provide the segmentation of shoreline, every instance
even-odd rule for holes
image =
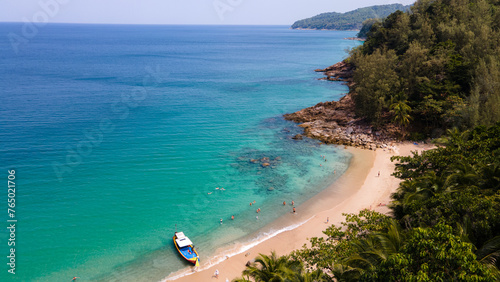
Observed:
[[[392,176],[394,165],[389,158],[394,155],[408,155],[413,151],[431,148],[431,145],[417,145],[407,142],[397,144],[395,150],[381,149],[374,151],[348,147],[347,150],[353,155],[347,171],[334,183],[301,205],[297,207],[297,214],[286,214],[259,231],[272,229],[272,226],[280,225],[279,222],[290,217],[296,217],[294,221],[302,224],[287,226],[269,238],[258,238],[244,244],[249,248],[241,248],[240,252],[227,257],[223,256],[228,249],[216,251],[220,261],[194,272],[189,269],[183,269],[170,275],[161,281],[205,281],[214,279],[213,274],[217,268],[221,278],[231,280],[241,276],[247,262],[254,259],[259,253],[268,254],[272,251],[276,251],[277,255],[288,255],[291,251],[302,248],[303,244],[309,244],[308,238],[324,236],[322,232],[331,224],[339,225],[344,219],[343,213],[356,213],[364,209],[370,209],[386,214],[391,210],[386,206],[390,200],[390,195],[398,188],[400,180]],[[325,221],[329,218],[329,224]]]
[[[364,118],[360,117],[356,115],[354,80],[353,81],[354,66],[344,60],[324,69],[316,69],[315,72],[323,72],[326,77],[320,78],[320,80],[336,81],[343,81],[349,88],[349,92],[337,101],[320,102],[314,106],[302,109],[293,113],[284,114],[285,119],[298,123],[298,126],[304,129],[303,134],[298,134],[293,138],[300,139],[304,135],[310,138],[319,140],[326,144],[333,144],[360,147],[365,149],[374,150],[378,148],[384,149],[390,147],[394,143],[398,141],[402,131],[395,124],[388,122],[381,128],[374,127],[370,121]]]

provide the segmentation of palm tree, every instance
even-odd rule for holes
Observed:
[[[295,272],[286,280],[284,281],[297,282],[317,282],[328,281],[328,280],[325,274],[320,270],[316,270],[312,272],[306,271],[305,273],[303,267],[299,272]]]
[[[433,171],[429,171],[420,177],[409,183],[405,183],[404,187],[407,188],[408,190],[405,193],[404,199],[400,201],[404,206],[411,204],[412,202],[425,200],[445,192],[450,192],[447,185],[446,181],[443,177],[439,176]],[[409,190],[410,187],[413,190]]]
[[[399,125],[401,131],[404,138],[406,130],[404,128],[408,125],[409,125],[412,118],[410,114],[412,110],[410,106],[406,103],[407,101],[400,100],[396,102],[391,104],[390,107],[391,111],[390,111],[393,115],[393,122],[394,122]]]
[[[474,166],[464,161],[460,161],[452,167],[452,171],[447,178],[445,184],[449,189],[456,191],[460,188],[467,187],[478,187],[478,183],[481,181],[481,176],[477,173],[478,169]]]
[[[448,146],[452,145],[453,146],[458,146],[459,149],[461,149],[461,145],[469,138],[470,132],[469,130],[461,131],[458,128],[454,127],[456,128],[448,129],[446,131],[446,135],[442,137],[435,139],[434,142],[435,143],[439,145]]]
[[[361,274],[360,269],[357,268],[353,268],[347,265],[340,263],[335,263],[330,269],[335,279],[335,281],[341,282],[354,281],[358,280]]]
[[[301,274],[304,268],[302,262],[298,261],[290,260],[288,256],[284,256],[278,257],[274,251],[268,256],[261,253],[255,260],[255,262],[250,265],[243,271],[243,275],[253,279],[257,282],[262,281],[296,281],[292,279],[297,273]],[[240,279],[234,281],[249,281]]]
[[[500,266],[500,236],[497,236],[485,242],[479,249],[475,244],[474,246],[476,249],[475,256],[476,254],[476,260],[485,265],[491,270],[496,277],[500,280],[500,271],[498,267]],[[472,223],[469,217],[465,215],[463,224],[457,224],[457,232],[460,239],[464,242],[472,243],[469,237],[471,233],[471,228]]]
[[[480,180],[480,184],[479,184],[482,189],[487,191],[490,193],[488,194],[493,194],[500,190],[500,163],[491,163],[493,164],[488,164],[481,167],[480,168],[481,174],[482,176]]]
[[[500,278],[500,272],[498,268],[500,264],[500,236],[496,236],[485,243],[480,249],[476,251],[477,260],[486,265],[491,269],[498,278]]]
[[[352,241],[352,245],[355,251],[354,254],[345,260],[345,264],[344,268],[348,269],[346,266],[350,267],[358,272],[358,277],[365,271],[376,267],[381,263],[389,258],[389,256],[398,252],[402,247],[404,240],[403,234],[399,225],[395,220],[391,220],[387,231],[383,232],[376,232],[369,235],[365,238],[356,239]]]

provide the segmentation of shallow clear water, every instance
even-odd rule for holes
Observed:
[[[253,27],[185,26],[50,25],[41,28],[36,36],[20,46],[17,55],[6,37],[2,37],[0,59],[0,125],[0,162],[2,179],[7,180],[7,169],[16,169],[16,276],[8,274],[6,267],[0,274],[0,281],[63,281],[79,275],[81,281],[156,281],[188,265],[179,259],[171,242],[175,225],[196,243],[203,263],[218,249],[240,240],[290,211],[282,201],[301,203],[336,180],[332,172],[335,168],[338,177],[346,168],[351,155],[332,146],[321,146],[314,140],[295,141],[290,138],[301,131],[295,124],[282,119],[282,114],[313,105],[320,101],[337,99],[348,89],[342,84],[316,80],[321,76],[312,70],[333,64],[346,56],[345,49],[360,43],[342,39],[356,32],[293,31],[281,26]],[[21,33],[22,24],[0,24],[1,34]],[[6,228],[2,228],[0,249],[8,255]],[[269,158],[270,167],[261,167],[261,158]],[[255,209],[262,208],[257,221]],[[7,224],[6,211],[1,219]],[[322,160],[321,155],[326,155],[328,162]]]

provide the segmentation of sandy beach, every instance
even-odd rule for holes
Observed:
[[[308,238],[324,236],[322,232],[331,224],[338,224],[344,220],[343,213],[357,213],[365,208],[388,214],[389,210],[386,206],[390,200],[390,196],[397,188],[400,181],[392,176],[394,165],[389,158],[394,155],[410,155],[412,151],[421,151],[433,147],[431,145],[408,143],[398,143],[390,149],[378,149],[374,151],[352,148],[347,148],[353,155],[349,168],[335,183],[297,208],[297,214],[291,213],[283,217],[295,217],[295,222],[306,222],[292,230],[285,231],[241,253],[228,257],[220,263],[210,266],[203,267],[199,270],[190,272],[191,274],[175,279],[180,273],[173,274],[162,281],[170,281],[174,280],[180,282],[230,280],[240,277],[246,263],[256,257],[260,253],[269,255],[273,250],[279,255],[285,255],[309,243]],[[219,272],[219,279],[213,277],[217,268]]]

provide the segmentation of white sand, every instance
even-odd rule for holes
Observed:
[[[256,257],[260,253],[268,255],[274,250],[279,255],[287,255],[293,250],[300,249],[305,244],[309,243],[308,238],[325,236],[322,232],[331,224],[339,225],[344,219],[343,213],[356,213],[364,209],[370,209],[388,214],[389,210],[385,205],[389,203],[391,194],[397,189],[400,181],[390,175],[394,172],[394,165],[389,158],[394,155],[410,155],[411,151],[419,151],[432,147],[427,145],[415,145],[411,143],[399,143],[394,146],[394,150],[384,149],[379,149],[375,152],[353,148],[348,149],[353,155],[349,168],[343,176],[330,187],[320,193],[305,203],[297,207],[297,212],[304,219],[311,219],[304,224],[292,230],[283,232],[263,242],[240,254],[234,255],[219,263],[204,270],[194,271],[189,275],[174,280],[180,282],[230,280],[240,277],[246,263]],[[213,275],[217,268],[220,274],[217,280]],[[328,216],[329,224],[325,223]],[[285,216],[297,216],[290,214]]]

